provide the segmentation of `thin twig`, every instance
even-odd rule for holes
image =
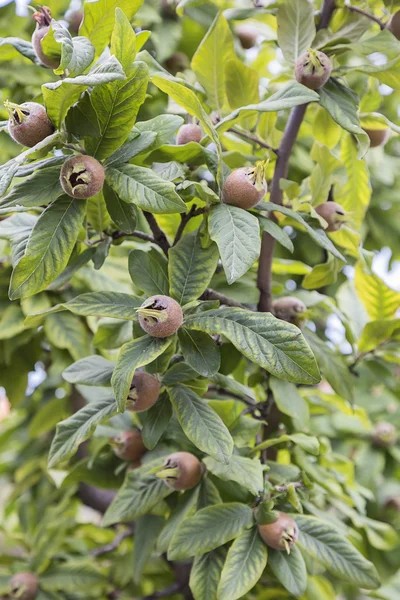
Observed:
[[[170,245],[167,238],[165,234],[159,226],[153,214],[146,211],[142,211],[149,225],[154,237],[155,242],[160,246],[164,253],[168,256],[168,252],[170,248]]]
[[[386,28],[386,24],[380,19],[374,15],[360,8],[353,6],[349,5],[345,5],[345,9],[346,8],[352,12],[354,12],[359,14],[373,21],[378,24],[381,30],[383,30]]]
[[[201,208],[196,205],[192,205],[189,212],[181,214],[181,221],[176,234],[173,244],[174,245],[179,241],[187,224],[191,218],[205,213],[207,209],[205,207]]]
[[[90,552],[91,556],[99,556],[104,554],[109,553],[117,549],[123,540],[128,537],[132,536],[134,531],[134,527],[132,523],[128,530],[123,531],[116,535],[113,541],[109,543],[95,549]]]
[[[248,396],[233,392],[226,388],[221,387],[217,385],[209,385],[208,390],[210,392],[214,392],[222,396],[226,396],[237,399],[254,408],[259,408],[258,404],[254,400]]]
[[[128,233],[121,231],[117,231],[112,234],[113,239],[119,239],[123,237],[130,237],[128,236],[136,237],[143,240],[156,244],[157,244],[156,240],[150,235],[140,231],[136,231],[129,233]]]
[[[278,149],[276,149],[272,147],[271,146],[260,139],[258,137],[248,133],[240,131],[235,128],[230,128],[229,131],[242,138],[258,145],[263,148],[270,150],[276,154],[278,155]]]
[[[157,591],[143,598],[143,600],[156,600],[161,598],[165,598],[172,595],[180,592],[185,586],[186,588],[187,583],[181,583],[175,582],[177,583],[172,584],[163,590]]]
[[[200,298],[202,300],[219,300],[221,304],[232,307],[237,307],[249,310],[246,306],[210,288],[207,288]]]

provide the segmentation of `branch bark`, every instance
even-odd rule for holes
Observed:
[[[160,246],[164,253],[168,256],[168,252],[170,248],[170,245],[167,238],[165,234],[159,226],[153,214],[145,211],[142,211],[149,225],[154,237],[155,242]]]
[[[91,556],[99,556],[116,550],[124,539],[133,535],[134,531],[134,524],[131,524],[127,530],[123,531],[116,535],[113,541],[100,547],[96,548],[91,552]]]
[[[232,307],[237,307],[249,310],[246,306],[232,299],[227,297],[220,293],[210,288],[207,288],[200,298],[202,300],[219,300],[221,304]]]
[[[345,6],[346,8],[352,12],[358,13],[359,14],[373,21],[378,24],[381,30],[383,30],[386,28],[386,24],[380,19],[374,15],[360,8],[354,6],[346,5]]]

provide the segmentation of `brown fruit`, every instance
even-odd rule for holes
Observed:
[[[34,600],[37,594],[39,585],[38,578],[34,573],[28,572],[22,572],[16,574],[11,578],[10,583],[10,598],[17,600]]]
[[[393,446],[396,444],[398,437],[396,427],[392,423],[386,422],[380,422],[375,425],[373,432],[373,441],[374,445],[384,448],[388,448]]]
[[[190,67],[190,62],[187,56],[182,52],[175,52],[171,57],[166,60],[164,64],[168,71],[169,71],[174,75],[179,72],[181,72]]]
[[[243,23],[237,25],[235,29],[237,35],[244,50],[245,49],[249,49],[253,47],[257,43],[258,32],[257,28],[249,24]]]
[[[390,136],[390,131],[387,127],[383,129],[363,129],[368,136],[370,140],[370,147],[373,148],[383,145],[385,145],[388,140]]]
[[[288,554],[298,538],[298,533],[299,533],[297,525],[291,517],[284,513],[280,512],[276,521],[264,525],[258,524],[258,530],[260,535],[266,545],[276,550],[286,550]]]
[[[133,378],[128,396],[127,409],[133,412],[142,412],[148,409],[155,404],[159,396],[160,388],[160,383],[156,377],[144,371],[137,371]]]
[[[161,0],[161,14],[164,18],[171,19],[177,19],[177,17],[176,8],[178,3],[174,0]]]
[[[388,26],[389,31],[399,40],[400,40],[400,11],[399,11],[395,13],[394,13],[391,18],[389,23]]]
[[[81,199],[89,198],[95,195],[102,189],[105,177],[103,165],[93,157],[86,155],[78,155],[69,159],[63,164],[60,175],[60,183],[65,193],[74,198]]]
[[[226,178],[223,188],[223,200],[225,203],[245,209],[251,208],[258,204],[264,197],[267,191],[267,184],[265,178],[265,168],[264,163],[259,162],[255,167],[243,167],[235,170]]]
[[[328,81],[332,70],[331,62],[328,56],[324,53],[310,48],[299,57],[295,67],[295,77],[298,82],[313,90],[320,88]]]
[[[33,17],[36,22],[36,27],[31,39],[33,47],[37,56],[44,65],[51,69],[55,69],[60,65],[60,60],[48,56],[43,52],[42,45],[42,40],[49,30],[52,18],[51,17],[51,12],[49,8],[45,6],[41,6],[38,12],[33,13]]]
[[[17,142],[25,146],[32,147],[50,135],[54,132],[54,127],[48,116],[44,107],[38,103],[28,102],[19,105],[6,101],[4,104],[9,113],[8,130],[11,137]]]
[[[79,10],[74,10],[76,11],[68,11],[65,15],[66,20],[68,21],[70,30],[75,34],[78,34],[78,32],[84,16],[83,12]]]
[[[116,439],[115,437],[112,443],[114,452],[121,459],[135,462],[139,460],[142,455],[146,452],[146,448],[143,442],[141,433],[137,430],[131,430],[127,431],[123,431]]]
[[[295,323],[299,316],[306,311],[306,307],[302,301],[295,297],[288,296],[286,297],[280,298],[273,302],[273,312],[278,319],[284,320],[288,322]]]
[[[193,454],[186,452],[177,452],[167,457],[161,471],[155,474],[157,477],[164,480],[167,485],[173,489],[178,491],[191,489],[199,483],[203,473],[203,465]]]
[[[138,310],[139,316],[139,323],[143,330],[153,337],[165,338],[174,334],[180,327],[183,321],[183,314],[180,305],[173,299],[168,296],[160,295],[156,295],[147,299]]]
[[[328,224],[325,230],[327,232],[335,232],[339,230],[345,221],[346,213],[342,206],[335,202],[329,201],[316,207],[316,211]]]
[[[178,145],[182,145],[186,144],[190,142],[200,142],[202,138],[202,130],[200,126],[193,124],[184,124],[179,130],[177,136],[176,142]]]

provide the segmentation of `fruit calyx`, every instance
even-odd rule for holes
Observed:
[[[183,322],[183,314],[181,306],[171,297],[163,295],[157,295],[149,298],[137,309],[139,319],[139,323],[143,330],[153,337],[157,337],[164,338],[173,335],[181,326]]]
[[[51,24],[52,19],[51,12],[50,8],[46,6],[41,6],[38,11],[33,14],[32,17],[37,23],[39,28],[45,27],[49,27]]]
[[[283,512],[279,512],[277,519],[267,524],[259,524],[258,527],[259,534],[265,543],[272,548],[278,550],[285,550],[289,555],[291,549],[296,542],[298,538],[299,531],[296,523],[293,518]]]
[[[88,155],[77,155],[68,159],[62,166],[60,177],[60,182],[63,189],[68,195],[74,198],[81,199],[89,198],[97,194],[102,188],[105,176],[104,169],[101,163],[94,158]]]
[[[141,307],[137,309],[138,314],[151,323],[156,324],[164,322],[168,320],[168,314],[165,307],[157,300],[151,300],[146,302]]]
[[[10,586],[10,598],[17,600],[35,600],[37,593],[39,584],[37,575],[31,572],[20,572],[22,573],[17,573],[11,578],[9,586]]]
[[[269,163],[269,159],[263,161],[257,161],[254,167],[250,167],[248,170],[248,178],[250,183],[254,186],[256,190],[260,192],[264,190],[266,185],[266,171]]]
[[[324,74],[325,68],[320,59],[318,51],[311,48],[307,48],[308,57],[303,61],[304,75],[315,75],[320,76]]]
[[[19,125],[25,121],[29,117],[30,113],[28,110],[22,108],[22,106],[7,100],[3,103],[9,115],[9,118],[11,118],[14,126]]]
[[[176,452],[166,458],[163,466],[155,472],[156,477],[163,480],[168,486],[177,491],[181,491],[191,489],[199,483],[204,471],[204,467],[197,457],[188,452]]]

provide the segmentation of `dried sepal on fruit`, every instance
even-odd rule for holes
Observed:
[[[223,201],[227,204],[239,207],[245,209],[251,208],[258,204],[264,197],[267,192],[266,169],[269,161],[258,161],[255,166],[249,167],[242,167],[232,171],[225,181],[223,188]]]
[[[300,56],[295,66],[295,77],[298,82],[313,90],[320,88],[327,82],[331,74],[332,68],[331,62],[328,56],[323,52],[310,48]]]
[[[171,336],[179,329],[183,322],[183,314],[181,306],[175,300],[168,296],[162,295],[157,295],[149,298],[144,302],[138,310],[139,323],[143,330],[153,337],[165,338]]]
[[[45,6],[41,6],[38,11],[33,14],[33,18],[36,22],[36,27],[31,39],[33,47],[37,56],[43,64],[49,68],[54,69],[58,68],[60,64],[60,60],[46,55],[43,50],[42,45],[42,41],[49,31],[52,19],[50,9]]]
[[[305,305],[302,301],[295,297],[289,296],[278,299],[273,302],[273,312],[276,317],[280,319],[291,323],[295,323],[302,315],[307,310]]]
[[[146,450],[140,431],[136,430],[122,431],[119,436],[114,438],[111,442],[114,452],[121,459],[133,462],[138,461],[144,454]]]
[[[177,135],[176,142],[178,145],[182,145],[186,144],[190,142],[200,142],[202,138],[202,130],[200,126],[195,124],[186,124],[181,126],[179,130]]]
[[[39,581],[37,575],[31,572],[22,572],[14,575],[10,580],[9,586],[10,594],[10,599],[15,600],[34,600],[37,596],[39,585]]]
[[[60,183],[65,193],[74,198],[81,199],[86,199],[96,195],[103,187],[105,176],[104,169],[101,163],[91,156],[85,155],[78,155],[69,159],[63,164],[60,175]]]
[[[198,484],[204,471],[204,467],[197,457],[190,453],[186,452],[176,452],[167,457],[162,468],[155,474],[158,478],[163,479],[166,484],[173,489],[179,491],[191,489]]]
[[[339,204],[332,201],[328,201],[316,207],[316,211],[318,215],[322,217],[327,223],[327,227],[325,229],[326,232],[335,232],[339,230],[346,221],[346,212],[343,207]]]
[[[260,535],[266,545],[276,550],[285,550],[289,554],[291,549],[298,539],[299,531],[296,522],[288,515],[280,511],[278,518],[273,522],[266,524],[258,524],[258,530]]]
[[[54,132],[54,127],[46,112],[44,106],[34,102],[27,102],[20,105],[7,101],[3,103],[9,114],[8,125],[8,130],[11,137],[17,142],[28,147],[32,147],[43,140]]]
[[[147,410],[156,403],[159,396],[160,388],[160,383],[158,379],[149,373],[142,371],[137,371],[133,377],[128,396],[126,408],[133,412],[142,412]]]

